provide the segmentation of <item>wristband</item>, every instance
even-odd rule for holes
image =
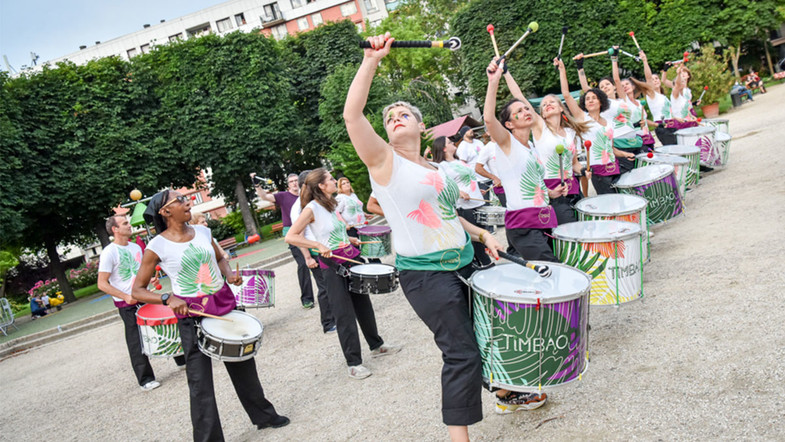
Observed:
[[[583,69],[583,67],[584,59],[582,58],[578,58],[580,59],[576,59],[575,62],[576,65],[579,70]]]

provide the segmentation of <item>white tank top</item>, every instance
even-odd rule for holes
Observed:
[[[389,185],[383,186],[370,178],[374,194],[383,210],[392,232],[392,243],[397,254],[406,257],[414,257],[448,249],[460,248],[466,245],[466,234],[458,218],[455,205],[459,195],[459,188],[454,182],[446,177],[442,169],[432,170],[410,161],[393,152],[392,174]]]
[[[301,202],[299,196],[292,206],[290,213],[290,218],[293,225],[300,215],[302,211]],[[303,235],[307,240],[316,241],[316,239],[311,230],[310,225],[306,225],[306,226],[303,232]]]
[[[544,179],[559,179],[559,156],[556,152],[556,146],[560,144],[564,146],[564,152],[562,155],[562,177],[566,179],[573,176],[572,165],[573,158],[577,153],[577,144],[575,131],[570,128],[562,128],[565,132],[565,136],[559,135],[551,131],[547,124],[543,124],[543,130],[540,138],[535,140],[534,144],[539,158],[544,162],[545,174]]]
[[[444,161],[438,164],[439,168],[443,170],[446,176],[457,184],[460,190],[468,194],[472,198],[476,200],[466,200],[459,197],[456,203],[456,208],[466,209],[470,209],[482,206],[483,202],[477,200],[484,199],[478,184],[475,171],[465,162],[459,160],[455,160],[450,162]]]
[[[351,227],[364,225],[366,222],[366,218],[363,209],[363,204],[355,194],[347,195],[339,193],[336,196],[336,200],[338,201],[338,205],[336,209],[347,224]]]
[[[590,130],[583,134],[583,139],[591,142],[589,161],[590,165],[602,165],[615,162],[615,156],[613,152],[613,145],[614,131],[612,122],[606,119],[606,126],[603,126],[596,121],[586,112],[584,112],[584,121],[589,124]]]
[[[679,97],[674,98],[672,93],[671,96],[671,113],[674,118],[679,118],[683,119],[687,117],[690,113],[691,104],[690,100],[692,95],[689,88],[685,88]]]
[[[656,122],[667,120],[671,118],[670,100],[663,94],[656,92],[654,98],[647,97],[648,106],[651,113],[652,120]]]
[[[190,241],[182,243],[173,242],[159,235],[152,239],[147,247],[158,255],[161,260],[160,265],[170,278],[174,294],[181,297],[192,297],[210,295],[221,289],[225,283],[217,263],[215,256],[210,229],[200,225],[192,225],[195,232],[194,238]]]
[[[350,244],[346,228],[346,224],[339,219],[336,212],[330,212],[315,200],[312,200],[304,207],[312,210],[314,217],[314,221],[310,224],[311,230],[317,241],[332,250],[343,248]]]
[[[498,146],[496,142],[491,141],[485,145],[478,158],[477,163],[482,165],[487,171],[494,175],[497,175],[498,170],[496,166],[496,158]]]
[[[497,149],[497,165],[501,182],[505,192],[508,210],[517,210],[534,207],[546,207],[549,203],[549,198],[544,180],[544,167],[538,156],[536,148],[527,148],[510,133],[511,150],[508,157],[501,148]]]

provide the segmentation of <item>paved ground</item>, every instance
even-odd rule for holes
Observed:
[[[785,249],[785,188],[782,184],[785,116],[785,86],[772,86],[770,92],[728,114],[733,140],[729,168],[704,177],[698,187],[686,195],[687,217],[656,230],[651,263],[645,267],[645,301],[614,308],[591,308],[591,363],[582,381],[551,394],[550,403],[538,411],[495,416],[490,394],[484,394],[484,420],[469,429],[473,440],[782,440],[785,417],[785,329],[781,326],[785,302],[780,256]],[[264,343],[255,361],[266,392],[280,412],[293,419],[289,427],[256,431],[244,414],[221,364],[213,364],[218,403],[226,437],[230,440],[420,441],[448,439],[439,412],[441,359],[430,334],[400,292],[372,297],[383,339],[407,345],[400,354],[376,361],[365,348],[366,364],[375,374],[364,381],[349,380],[336,336],[321,334],[317,311],[301,309],[293,263],[276,269],[276,308],[251,311],[265,323]],[[149,393],[141,392],[133,380],[119,322],[0,361],[0,394],[6,407],[0,415],[0,440],[188,440],[191,429],[188,411],[188,391],[184,374],[169,360],[152,361],[162,387]],[[42,417],[31,424],[31,415]]]

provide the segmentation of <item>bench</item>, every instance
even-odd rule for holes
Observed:
[[[757,83],[759,84],[753,87],[748,87],[747,85],[750,79],[750,74],[746,74],[748,75],[744,75],[741,79],[741,84],[748,88],[754,94],[756,90],[760,90],[760,88],[763,83],[762,79]],[[760,78],[757,72],[756,72],[751,75],[757,76],[756,77]],[[765,89],[765,84],[764,87]]]
[[[240,246],[246,244],[246,242],[238,243],[234,237],[229,238],[225,239],[218,242],[219,246],[223,249],[232,257],[236,257],[236,249]]]
[[[283,224],[284,223],[281,222],[274,224],[271,227],[271,233],[275,236],[280,236],[283,229]]]

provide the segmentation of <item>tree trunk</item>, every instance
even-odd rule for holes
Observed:
[[[257,229],[255,219],[251,211],[249,202],[247,198],[245,188],[242,182],[241,178],[237,177],[235,192],[240,211],[241,211],[247,234],[250,235],[257,235]]]
[[[105,222],[101,221],[94,226],[94,230],[101,244],[102,248],[107,247],[111,242],[108,234],[105,227]]]
[[[55,277],[60,285],[61,291],[67,303],[68,302],[75,302],[76,300],[74,293],[68,281],[63,267],[60,261],[59,255],[57,251],[57,244],[53,238],[48,235],[45,239],[45,243],[50,263],[49,265],[50,271]]]
[[[735,47],[730,45],[731,53],[731,58],[734,74],[740,80],[740,75],[738,67],[739,57],[740,57],[741,43],[740,43]]]
[[[763,38],[763,44],[767,61],[770,75],[772,75],[775,73],[770,53],[768,47],[768,43],[767,38]],[[766,35],[769,35],[767,31]]]

